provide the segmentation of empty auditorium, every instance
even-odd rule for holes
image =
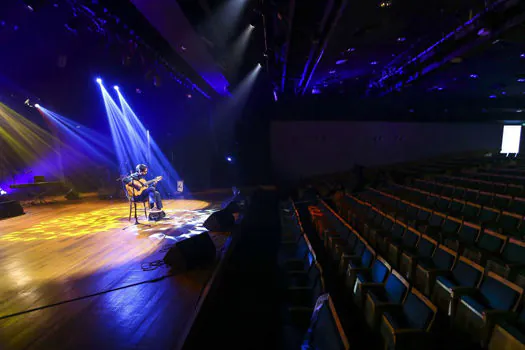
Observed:
[[[204,349],[279,350],[525,350],[525,134],[525,14],[524,0],[368,0],[1,0],[0,11],[0,350],[199,350]]]

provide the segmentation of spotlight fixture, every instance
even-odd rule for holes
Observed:
[[[255,27],[254,25],[250,24],[249,27],[252,31]]]
[[[119,88],[116,84],[114,87],[115,90],[119,91]]]
[[[97,78],[96,81],[99,85],[100,84],[102,83],[102,79],[101,78]]]
[[[226,158],[227,162],[232,163],[233,159],[231,156],[227,156]]]
[[[36,108],[40,108],[40,106],[38,103],[36,104],[35,105]]]
[[[257,66],[259,68],[263,67],[262,66],[261,63],[258,63]]]

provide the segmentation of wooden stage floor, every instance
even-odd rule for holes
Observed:
[[[0,221],[0,349],[173,349],[178,348],[193,316],[200,296],[214,268],[193,271],[164,278],[170,271],[165,265],[148,270],[149,263],[161,260],[165,254],[164,250],[175,241],[204,231],[201,223],[215,210],[220,209],[220,203],[197,200],[165,200],[165,211],[171,219],[146,226],[128,226],[128,203],[119,201],[103,201],[92,198],[74,202],[63,202],[26,208],[26,215]],[[226,236],[214,235],[214,240],[219,250],[225,245]]]

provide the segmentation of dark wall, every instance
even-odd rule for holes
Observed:
[[[499,124],[441,123],[401,123],[379,122],[274,122],[271,126],[271,138],[272,162],[275,173],[281,180],[294,180],[314,175],[331,173],[349,170],[355,164],[366,166],[375,166],[421,159],[454,153],[482,150],[500,149],[503,126]]]

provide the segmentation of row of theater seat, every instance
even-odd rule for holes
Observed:
[[[345,225],[335,213],[322,203],[317,206],[310,208],[311,215],[316,227],[317,232],[333,262],[339,266],[339,274],[344,282],[346,293],[356,306],[364,312],[365,319],[371,330],[380,334],[384,344],[389,348],[404,349],[418,349],[432,343],[427,336],[434,324],[437,312],[436,306],[416,288],[411,286],[407,279],[370,245],[366,238],[361,235],[350,225]],[[321,215],[314,215],[317,211]]]
[[[525,244],[522,240],[507,236],[488,228],[449,216],[420,206],[408,205],[409,210],[404,211],[395,205],[399,200],[405,203],[411,203],[381,191],[375,190],[363,196],[380,206],[382,210],[389,213],[390,218],[381,216],[370,217],[376,226],[382,225],[384,231],[393,225],[393,220],[407,223],[428,237],[458,252],[479,264],[486,265],[493,271],[516,282],[521,286],[525,286],[525,276],[522,272],[525,261]],[[416,240],[406,238],[405,245],[413,244]],[[381,212],[378,208],[376,212]]]
[[[434,194],[407,186],[401,185],[393,185],[383,190],[383,192],[393,195],[398,198],[405,198],[414,203],[422,206],[432,211],[436,211],[448,217],[452,217],[458,220],[464,220],[512,236],[520,238],[525,235],[525,219],[523,215],[488,206],[484,206],[439,195]]]
[[[469,170],[465,170],[461,172],[461,175],[468,178],[479,179],[479,180],[490,181],[508,184],[519,186],[523,188],[525,184],[525,177],[516,174],[500,173],[495,169],[491,172],[486,172],[485,169],[476,169],[475,171]]]
[[[480,179],[457,176],[444,175],[440,175],[433,178],[437,182],[458,186],[480,190],[480,191],[491,192],[502,194],[506,194],[514,196],[523,196],[525,193],[524,187],[510,183],[505,183],[493,181],[489,181]]]
[[[283,310],[284,340],[283,348],[290,349],[312,349],[345,350],[349,349],[349,344],[336,311],[332,298],[326,291],[322,268],[317,260],[315,252],[304,230],[295,205],[290,201],[281,204],[280,212],[281,216],[282,240],[278,258],[281,269],[284,273],[283,283],[286,291]]]
[[[522,288],[489,271],[418,231],[402,221],[396,219],[388,231],[381,225],[377,225],[378,220],[369,221],[370,216],[382,216],[385,221],[393,219],[372,205],[350,197],[346,197],[336,202],[338,209],[352,225],[336,239],[326,232],[327,248],[334,253],[334,259],[339,260],[342,269],[348,262],[346,274],[347,286],[351,287],[356,299],[365,300],[365,311],[372,326],[375,316],[371,312],[377,299],[376,295],[368,293],[366,298],[360,297],[359,277],[352,277],[351,270],[358,268],[356,264],[366,267],[372,266],[369,274],[375,283],[382,283],[383,287],[390,286],[392,292],[407,289],[410,283],[415,291],[412,296],[410,310],[405,310],[404,321],[418,315],[417,322],[413,320],[409,323],[420,331],[429,329],[435,313],[435,304],[443,315],[448,315],[455,327],[470,335],[472,339],[484,345],[490,344],[491,349],[500,349],[505,340],[510,348],[523,348],[521,335],[514,326],[501,320],[517,319],[515,326],[525,321],[525,312],[516,313],[523,292]],[[391,338],[387,337],[383,326],[382,333],[390,346]],[[390,266],[394,267],[398,272],[385,273]],[[339,251],[348,251],[353,258],[348,258]],[[392,296],[388,296],[385,300],[387,304],[393,301]],[[423,294],[429,295],[434,304],[424,298]],[[352,228],[359,227],[362,235]],[[382,253],[382,258],[377,256],[376,250]],[[419,304],[414,301],[414,297],[419,297]],[[360,257],[357,263],[351,260]],[[383,323],[388,321],[383,314]],[[369,258],[375,253],[376,259]],[[407,340],[411,344],[415,339]],[[331,211],[328,207],[325,212]]]
[[[507,211],[521,215],[525,215],[525,197],[513,196],[503,194],[483,191],[476,189],[460,186],[458,186],[420,179],[417,179],[412,182],[411,186],[416,189],[422,190],[435,195],[451,198],[455,201],[461,202],[461,201],[478,206],[494,207],[498,209]]]

